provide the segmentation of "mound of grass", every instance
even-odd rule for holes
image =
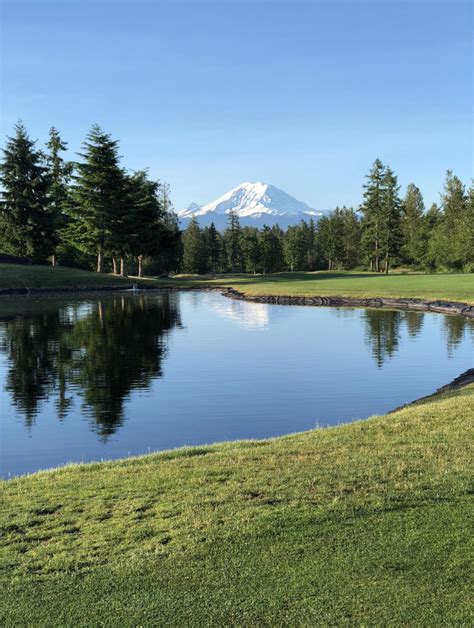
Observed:
[[[241,442],[181,450],[109,463],[73,466],[2,482],[0,612],[1,625],[194,625],[436,625],[471,624],[468,588],[470,572],[467,549],[470,536],[468,518],[473,506],[469,498],[471,425],[474,414],[474,385],[387,415],[336,428],[328,428],[261,442]]]

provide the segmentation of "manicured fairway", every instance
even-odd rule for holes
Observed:
[[[171,283],[175,285],[196,285],[205,284],[230,286],[249,295],[322,296],[385,297],[415,298],[429,300],[443,299],[474,304],[474,273],[468,274],[400,274],[394,273],[388,275],[337,271],[327,272],[308,273],[302,272],[288,273],[279,273],[263,276],[241,275],[207,279],[199,277],[180,276]]]
[[[472,500],[470,496],[472,425],[474,414],[474,385],[392,414],[336,428],[323,429],[263,442],[238,442],[171,452],[110,463],[76,466],[2,482],[1,534],[0,625],[73,626],[206,625],[471,625],[469,543]]]

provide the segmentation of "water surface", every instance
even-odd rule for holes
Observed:
[[[359,419],[388,410],[434,391],[473,365],[474,322],[460,317],[382,310],[269,305],[230,300],[217,293],[194,292],[168,293],[4,299],[0,304],[0,473],[5,477],[78,461],[109,459],[181,446],[244,438],[264,438]]]

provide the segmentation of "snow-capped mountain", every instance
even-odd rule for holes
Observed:
[[[324,213],[310,208],[307,204],[296,199],[282,190],[272,185],[261,182],[252,183],[246,182],[229,191],[212,202],[202,206],[193,203],[177,213],[182,227],[186,227],[193,215],[197,218],[200,225],[204,226],[214,222],[217,228],[221,228],[226,225],[228,215],[232,210],[236,212],[242,225],[251,225],[260,227],[265,224],[271,226],[278,223],[283,228],[303,220],[317,219]]]

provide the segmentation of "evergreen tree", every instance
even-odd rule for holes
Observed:
[[[119,164],[118,142],[102,131],[98,125],[94,125],[88,134],[83,146],[83,152],[79,154],[82,159],[76,166],[77,174],[73,177],[75,182],[70,213],[71,219],[67,232],[67,237],[72,244],[81,250],[97,256],[97,272],[103,271],[104,254],[114,254],[117,250],[123,252],[123,231],[120,227],[123,222],[127,206],[127,196],[125,192],[126,178]]]
[[[456,270],[461,270],[466,262],[466,253],[463,247],[463,232],[468,221],[468,204],[464,184],[448,169],[446,176],[444,191],[442,195],[442,214],[430,240],[430,257],[437,267],[445,267]],[[466,252],[468,257],[470,252]]]
[[[336,207],[329,215],[321,217],[318,223],[317,228],[318,246],[327,264],[327,270],[334,270],[338,265],[342,265],[344,261],[344,243],[343,239],[344,227],[344,222],[341,208]]]
[[[465,271],[470,272],[474,272],[474,182],[472,182],[466,200],[466,206],[461,226],[460,243],[460,247]]]
[[[285,262],[292,273],[295,270],[304,270],[307,261],[308,241],[305,225],[307,227],[306,223],[303,222],[298,225],[289,226],[285,235],[283,247]]]
[[[341,211],[342,227],[343,265],[345,269],[353,269],[359,264],[359,257],[361,234],[361,228],[356,212],[351,208],[343,207]]]
[[[316,225],[312,217],[311,218],[306,232],[306,236],[307,240],[306,245],[306,268],[310,271],[315,271],[318,267],[318,253],[317,246],[316,229]]]
[[[182,266],[184,272],[195,274],[196,273],[200,274],[206,272],[207,268],[207,257],[208,257],[202,232],[195,216],[193,216],[188,226],[182,235],[183,247],[183,253]]]
[[[397,178],[393,171],[387,167],[383,176],[383,190],[380,226],[380,246],[384,259],[384,265],[385,273],[388,274],[391,259],[395,257],[399,254],[401,240],[400,229],[401,204],[398,193],[399,189]]]
[[[66,227],[69,192],[68,188],[73,168],[73,163],[65,161],[60,154],[67,150],[67,143],[63,141],[55,127],[51,127],[49,134],[49,140],[46,145],[48,150],[47,159],[50,186],[49,193],[49,210],[51,214],[51,229],[50,238],[52,246],[52,252],[51,261],[53,266],[56,266],[57,256],[57,249],[61,239],[61,233]]]
[[[370,172],[366,177],[367,182],[364,186],[364,196],[360,211],[362,215],[362,246],[369,263],[370,269],[379,272],[380,272],[382,251],[381,246],[381,226],[383,206],[385,167],[379,159],[376,159]]]
[[[260,251],[258,235],[258,228],[246,226],[242,229],[241,236],[241,246],[245,272],[256,274],[260,264]]]
[[[50,214],[48,210],[49,200],[48,194],[50,183],[44,154],[35,148],[36,142],[31,139],[22,123],[17,122],[14,137],[8,137],[3,153],[3,160],[0,164],[0,182],[1,188],[0,211],[0,246],[6,253],[28,257],[41,262],[46,259],[52,248],[51,235],[53,228]]]
[[[203,230],[207,242],[208,262],[208,266],[211,273],[217,273],[221,271],[222,243],[222,239],[213,222],[211,222],[210,226]]]
[[[241,229],[238,214],[232,210],[228,216],[228,228],[225,230],[224,237],[226,244],[227,253],[230,272],[234,273],[243,271],[243,255],[241,245]]]
[[[142,170],[127,176],[128,210],[122,224],[124,236],[129,252],[137,261],[139,278],[143,276],[143,261],[145,257],[150,257],[157,254],[164,240],[168,236],[166,232],[168,228],[165,218],[169,205],[165,204],[159,181],[153,181],[148,178],[147,172]]]
[[[420,190],[411,182],[407,188],[406,194],[402,204],[400,229],[401,227],[402,245],[401,250],[403,261],[412,265],[422,265],[425,261],[427,250],[427,235],[424,203]]]
[[[259,237],[261,265],[262,273],[267,273],[276,272],[282,270],[284,266],[283,249],[283,232],[278,226],[270,227],[265,224],[259,233]]]

